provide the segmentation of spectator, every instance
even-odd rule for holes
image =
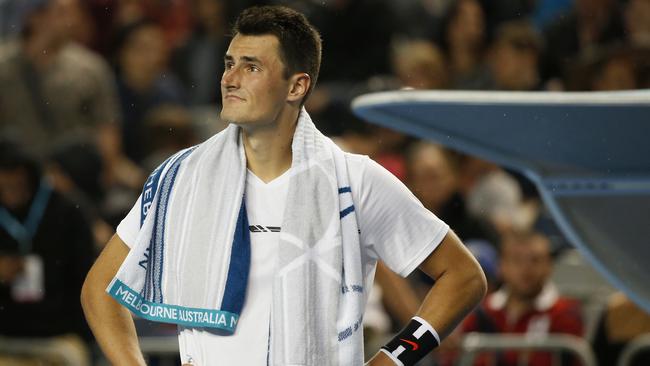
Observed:
[[[499,26],[495,32],[495,38],[489,48],[487,59],[487,69],[482,79],[478,80],[474,88],[481,89],[523,91],[540,89],[539,58],[542,48],[542,39],[527,21],[510,21]]]
[[[512,231],[529,230],[538,214],[538,203],[535,199],[524,202],[521,189],[516,180],[503,170],[497,169],[483,176],[466,196],[468,210],[475,216],[489,222],[502,236]]]
[[[650,73],[650,49],[634,49],[625,44],[613,44],[600,47],[589,53],[582,54],[580,58],[568,66],[571,76],[566,79],[567,90],[585,90],[596,91],[619,90],[627,90],[643,88],[645,79]]]
[[[635,60],[630,52],[617,52],[608,54],[597,66],[597,70],[594,74],[591,83],[591,90],[599,91],[616,90],[629,90],[637,88],[637,73]]]
[[[184,104],[185,100],[184,93],[180,83],[174,75],[168,71],[169,51],[161,28],[151,21],[143,20],[129,25],[119,30],[117,37],[117,66],[118,72],[117,81],[122,113],[124,118],[123,137],[125,154],[135,162],[140,163],[144,157],[143,141],[145,141],[144,128],[144,118],[149,110],[155,106],[168,103],[177,104]]]
[[[447,67],[445,58],[441,51],[433,43],[423,40],[417,41],[408,41],[398,44],[393,48],[392,59],[392,65],[393,71],[398,80],[401,87],[408,87],[416,89],[445,89],[448,85]]]
[[[200,142],[194,130],[192,123],[192,116],[185,107],[178,105],[161,105],[154,108],[145,116],[144,125],[148,138],[145,143],[146,147],[146,157],[143,161],[143,165],[147,171],[152,171],[164,161],[168,157],[172,155],[177,151],[194,145]]]
[[[458,0],[449,9],[443,21],[441,44],[448,57],[451,86],[455,89],[466,89],[474,84],[476,79],[480,74],[487,37],[485,13],[481,3],[477,0]]]
[[[575,0],[575,7],[568,15],[560,17],[545,30],[545,40],[546,46],[544,60],[542,67],[542,75],[545,80],[556,78],[568,77],[566,67],[576,55],[585,52],[589,52],[593,47],[615,41],[623,38],[623,29],[617,1],[613,0]]]
[[[220,80],[224,70],[223,56],[227,47],[226,38],[227,21],[226,10],[226,0],[193,0],[193,7],[196,24],[192,33],[182,46],[175,51],[172,60],[173,69],[181,79],[188,93],[190,105],[218,104],[221,102],[220,87]]]
[[[599,365],[616,365],[624,347],[631,341],[638,336],[650,333],[650,315],[645,311],[635,304],[621,292],[611,294],[602,315],[599,321],[593,345]],[[646,350],[633,358],[631,366],[646,366],[650,364],[650,353]]]
[[[503,239],[500,252],[500,271],[503,284],[499,290],[489,295],[482,304],[465,321],[462,326],[463,332],[510,333],[540,336],[555,333],[561,333],[582,336],[583,330],[580,307],[577,302],[560,296],[556,287],[550,280],[552,269],[552,259],[548,239],[540,234],[532,232],[512,233]],[[542,366],[552,364],[551,355],[544,352],[535,352],[528,355],[529,366]],[[519,352],[505,352],[495,356],[497,365],[518,365]],[[478,360],[477,364],[484,365],[489,358],[485,357]]]
[[[74,0],[26,0],[21,37],[0,47],[0,136],[13,138],[43,160],[50,152],[53,147],[71,140],[82,141],[96,145],[100,152],[108,181],[140,186],[142,173],[122,154],[116,92],[112,74],[106,62],[97,55],[71,41],[67,20],[71,17],[68,13],[75,10]]]
[[[624,25],[626,37],[630,46],[647,49],[650,48],[650,0],[629,0],[624,6]]]
[[[91,141],[95,137],[116,132],[118,123],[116,95],[110,71],[105,62],[95,54],[71,42],[65,22],[68,0],[28,0],[30,7],[26,10],[21,37],[0,47],[0,132],[4,136],[12,136],[40,156],[45,156],[52,145],[71,135],[82,135]],[[108,150],[120,151],[115,146]]]
[[[410,148],[406,158],[407,184],[412,191],[419,199],[425,207],[453,226],[456,233],[465,241],[472,239],[483,239],[494,244],[498,243],[498,237],[494,229],[484,222],[470,215],[466,209],[465,202],[459,191],[458,178],[458,155],[437,145],[426,142],[416,142]]]
[[[80,338],[87,338],[89,333],[82,314],[79,298],[82,283],[94,259],[93,238],[86,220],[77,209],[58,193],[53,191],[42,177],[36,162],[20,151],[17,145],[4,142],[0,144],[0,325],[0,335],[10,337],[50,337],[59,341],[63,339],[77,347],[79,354],[70,356],[82,359],[87,356]]]
[[[48,158],[46,165],[46,172],[48,181],[56,191],[62,194],[80,209],[85,217],[92,223],[92,231],[94,236],[97,253],[101,250],[106,242],[113,234],[113,227],[105,222],[102,204],[106,198],[105,180],[103,162],[95,146],[86,144],[82,141],[72,142],[58,146]]]

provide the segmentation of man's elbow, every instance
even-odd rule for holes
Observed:
[[[92,300],[94,287],[89,279],[90,273],[86,278],[82,286],[80,297],[80,301],[85,314],[87,315],[89,310],[92,305]]]
[[[105,287],[92,268],[86,277],[86,278],[82,286],[80,300],[82,308],[86,317],[92,316],[94,313],[93,311],[99,302],[105,301]]]
[[[487,293],[488,285],[486,277],[481,267],[477,263],[472,266],[472,270],[468,271],[469,272],[468,286],[472,291],[474,295],[473,299],[475,304],[477,304],[484,298]]]

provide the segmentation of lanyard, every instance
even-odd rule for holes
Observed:
[[[0,207],[0,225],[19,243],[19,249],[22,254],[26,254],[30,252],[32,248],[32,241],[40,224],[46,208],[48,204],[51,193],[51,187],[42,179],[39,186],[24,223],[22,223],[13,216],[4,207]]]

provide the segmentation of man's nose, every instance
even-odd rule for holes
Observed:
[[[222,76],[221,81],[221,86],[226,89],[235,89],[239,87],[240,78],[238,73],[237,68],[233,67],[233,68],[226,70],[225,71]]]

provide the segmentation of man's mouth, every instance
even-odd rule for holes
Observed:
[[[235,95],[229,94],[230,95],[226,95],[225,99],[227,100],[238,101],[244,101],[244,99],[240,97]]]

